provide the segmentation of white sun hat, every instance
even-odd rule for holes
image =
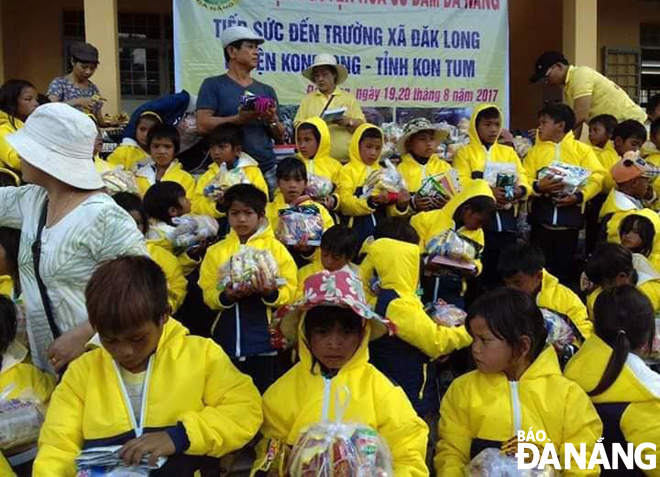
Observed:
[[[22,128],[6,137],[7,142],[16,150],[21,159],[66,184],[80,189],[93,190],[104,188],[104,183],[100,175],[96,170],[93,159],[94,144],[97,136],[97,129],[95,124],[87,115],[64,103],[58,102],[41,105],[30,115]]]
[[[338,64],[334,55],[330,54],[318,54],[315,58],[314,64],[302,72],[302,75],[310,81],[314,83],[313,74],[313,68],[321,66],[330,66],[335,68],[337,72],[336,86],[342,83],[348,78],[348,70],[342,65]]]
[[[221,38],[221,42],[223,49],[235,42],[240,40],[249,41],[253,41],[259,44],[263,44],[265,39],[249,28],[242,26],[233,26],[222,31]]]

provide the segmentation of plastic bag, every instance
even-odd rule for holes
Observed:
[[[218,233],[219,226],[217,221],[210,216],[200,215],[184,215],[184,216],[172,218],[172,223],[176,226],[171,234],[170,240],[175,249],[186,249],[194,247],[198,245],[205,239],[213,237]]]
[[[576,337],[571,327],[562,316],[550,310],[543,308],[541,308],[547,332],[546,344],[551,344],[558,349],[562,349],[573,344]]]
[[[474,457],[466,469],[465,475],[473,477],[551,477],[557,475],[554,469],[548,465],[545,469],[541,470],[535,469],[518,469],[518,462],[517,457],[507,455],[496,448],[486,448]]]
[[[102,179],[106,189],[110,195],[113,195],[120,192],[127,192],[135,194],[139,194],[139,188],[138,188],[135,176],[132,172],[119,168],[114,170],[108,171],[101,174]]]
[[[262,115],[266,114],[268,110],[277,105],[276,101],[272,97],[254,95],[248,91],[241,97],[240,104],[240,108],[246,111],[255,111]]]
[[[454,305],[448,304],[442,299],[438,299],[435,303],[430,304],[427,308],[427,313],[438,325],[446,327],[456,327],[464,325],[467,314],[465,311],[459,308]]]
[[[368,176],[364,186],[361,198],[367,198],[371,196],[376,196],[384,193],[388,194],[390,203],[396,201],[399,193],[406,189],[406,185],[404,179],[398,172],[395,167],[389,159],[387,159],[383,168],[379,170],[374,171]]]
[[[323,233],[323,223],[320,211],[316,205],[299,205],[279,210],[279,223],[276,232],[276,237],[284,244],[290,246],[320,246]]]
[[[514,149],[519,157],[521,159],[525,158],[529,150],[533,145],[531,140],[521,135],[514,136],[513,143]]]
[[[538,179],[540,180],[545,177],[560,178],[565,187],[561,194],[571,195],[574,194],[577,190],[585,184],[590,175],[590,171],[587,169],[582,167],[564,163],[562,162],[554,161],[549,165],[541,169],[538,173]]]
[[[204,189],[204,196],[213,200],[217,200],[223,196],[227,189],[235,185],[249,183],[249,181],[243,172],[239,167],[228,171],[226,163],[222,163],[219,167],[219,171]]]
[[[460,184],[457,173],[453,168],[447,173],[443,173],[429,176],[423,180],[420,188],[415,195],[422,197],[437,197],[443,200],[448,201],[461,190]]]
[[[516,164],[512,163],[507,163],[487,161],[484,171],[483,179],[492,187],[500,187],[504,189],[506,200],[513,201],[515,194],[515,188],[518,181],[518,173]]]
[[[427,256],[426,261],[426,267],[432,270],[436,268],[448,267],[476,271],[476,266],[475,261],[480,258],[481,251],[483,247],[479,244],[455,231],[450,229],[440,234],[432,239],[427,246],[426,251]]]
[[[311,198],[316,200],[325,198],[331,194],[334,190],[334,185],[331,180],[321,176],[314,174],[308,174],[307,189],[306,187],[305,194]]]
[[[163,466],[167,460],[166,456],[158,458],[156,465],[151,467],[148,463],[149,454],[144,454],[139,466],[125,466],[118,454],[122,446],[112,446],[96,447],[83,449],[76,458],[77,477],[93,477],[97,476],[114,477],[137,477],[148,476],[151,470],[157,469]]]
[[[38,439],[40,430],[44,420],[44,412],[43,403],[33,393],[30,389],[25,390],[16,398],[9,399],[8,397],[14,390],[13,384],[0,391],[0,450],[6,450],[32,443],[36,443]]]
[[[335,395],[337,403],[335,407],[337,418],[336,422],[321,422],[304,429],[298,438],[291,454],[288,467],[288,475],[299,477],[393,477],[392,460],[388,447],[375,430],[364,424],[341,422],[350,396],[349,388],[343,387],[347,398],[343,405]]]
[[[282,283],[282,280],[278,278],[279,269],[276,261],[270,251],[257,249],[246,245],[242,245],[238,252],[231,256],[228,262],[220,268],[218,280],[218,290],[223,291],[230,284],[236,288],[245,285],[257,292],[257,279],[261,273],[266,281],[276,281],[278,285]]]

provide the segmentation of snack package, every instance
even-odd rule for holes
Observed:
[[[557,161],[553,161],[550,165],[541,169],[538,173],[538,181],[546,177],[559,178],[564,185],[564,189],[561,194],[570,195],[574,194],[579,188],[583,186],[590,175],[590,170],[581,167]]]
[[[427,177],[423,180],[419,190],[417,191],[416,195],[423,197],[437,197],[445,201],[449,200],[461,190],[460,184],[457,173],[453,168],[447,173],[436,174]]]
[[[276,237],[284,244],[290,246],[320,246],[323,233],[323,224],[321,214],[316,205],[300,205],[283,209],[279,211],[279,223],[276,232]]]
[[[258,96],[246,91],[244,95],[241,97],[240,104],[240,108],[246,111],[255,111],[262,115],[266,114],[269,109],[277,105],[276,101],[272,98],[264,96]]]
[[[117,169],[105,172],[101,174],[102,179],[106,189],[110,195],[113,195],[120,192],[127,192],[135,194],[139,194],[139,188],[138,188],[135,176],[132,172],[117,168]]]
[[[475,457],[472,460],[465,470],[465,475],[473,477],[551,477],[557,475],[552,467],[548,465],[543,470],[533,469],[518,469],[518,462],[517,457],[508,455],[496,448],[487,448],[482,451]]]
[[[8,399],[14,388],[14,384],[0,390],[0,451],[2,451],[37,442],[40,430],[44,420],[44,410],[43,403],[29,390],[24,391],[18,398]]]
[[[172,244],[175,249],[188,249],[199,245],[202,240],[213,237],[218,233],[219,226],[217,221],[210,216],[189,214],[179,217],[172,218],[172,222],[176,227],[169,238]]]
[[[308,427],[301,432],[291,453],[288,468],[288,475],[302,477],[393,477],[392,461],[389,449],[384,441],[375,430],[364,424],[340,422],[347,404],[335,406],[337,417],[336,422],[322,422]],[[350,394],[345,386],[345,392],[350,398]]]
[[[139,466],[126,466],[118,454],[122,446],[111,446],[86,448],[81,451],[76,458],[77,477],[94,477],[98,476],[111,477],[139,477],[148,476],[151,470],[157,469],[163,466],[168,459],[165,457],[159,457],[155,466],[150,466],[148,462],[149,454],[144,454]]]
[[[379,195],[384,192],[388,193],[390,203],[395,202],[399,193],[406,189],[406,185],[404,180],[390,160],[386,159],[383,169],[374,171],[368,176],[364,186],[361,198],[366,198]]]
[[[427,313],[438,325],[446,327],[456,327],[464,325],[467,314],[465,311],[459,308],[454,305],[448,304],[442,299],[438,299],[435,303],[429,304],[426,309]]]
[[[328,179],[324,177],[314,174],[308,174],[307,189],[306,187],[305,194],[311,198],[315,200],[323,199],[330,195],[334,190],[334,184]]]
[[[529,150],[533,145],[531,140],[525,137],[520,135],[516,135],[513,140],[514,149],[520,158],[523,159],[527,154]]]
[[[222,291],[230,284],[234,287],[238,287],[242,285],[247,285],[253,290],[257,291],[257,280],[260,274],[268,281],[275,280],[279,285],[283,282],[277,277],[279,270],[276,260],[269,251],[257,249],[253,247],[245,245],[241,245],[239,251],[231,257],[227,263],[220,268],[218,280],[218,290]]]
[[[566,320],[569,318],[564,318],[558,314],[550,310],[541,307],[541,311],[545,322],[545,326],[548,333],[546,343],[551,344],[556,348],[561,349],[572,344],[576,338],[571,327]]]
[[[500,187],[504,188],[507,200],[513,200],[515,187],[518,181],[517,165],[513,163],[506,163],[487,161],[484,170],[483,179],[492,187]]]
[[[450,229],[433,238],[426,247],[427,258],[425,263],[426,267],[432,271],[437,268],[441,268],[446,267],[469,270],[476,270],[475,260],[479,259],[482,247],[481,245],[453,230]]]
[[[211,181],[207,185],[204,189],[204,195],[213,200],[217,200],[223,196],[227,189],[235,185],[249,183],[249,181],[241,169],[237,168],[228,171],[226,164],[222,163],[219,167],[219,171]]]

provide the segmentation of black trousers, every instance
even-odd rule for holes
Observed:
[[[579,229],[555,230],[546,228],[540,225],[533,224],[531,228],[530,242],[541,249],[544,253],[547,270],[558,278],[560,282],[566,286],[573,288],[579,281],[579,277],[580,271],[574,267],[574,256],[578,245]]]
[[[481,292],[485,292],[496,288],[504,284],[499,274],[498,267],[499,258],[502,251],[509,245],[516,242],[516,234],[513,232],[484,231],[485,237],[485,247],[483,251],[481,260],[483,267],[482,273],[478,278],[479,287]]]
[[[235,358],[231,360],[238,370],[252,378],[255,385],[261,394],[263,395],[270,385],[274,383],[282,374],[281,370],[280,357],[276,355],[272,356],[248,356],[243,361]]]
[[[586,222],[586,239],[585,248],[587,257],[592,253],[596,245],[600,240],[601,223],[599,223],[599,214],[603,204],[607,198],[607,194],[599,194],[587,203],[585,216]]]

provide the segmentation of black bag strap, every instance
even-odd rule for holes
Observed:
[[[55,322],[52,306],[46,287],[40,275],[40,270],[41,244],[42,233],[47,219],[48,199],[44,203],[39,219],[37,233],[35,240],[32,245],[33,262],[35,275],[46,316],[54,339],[56,339],[62,334]]]

